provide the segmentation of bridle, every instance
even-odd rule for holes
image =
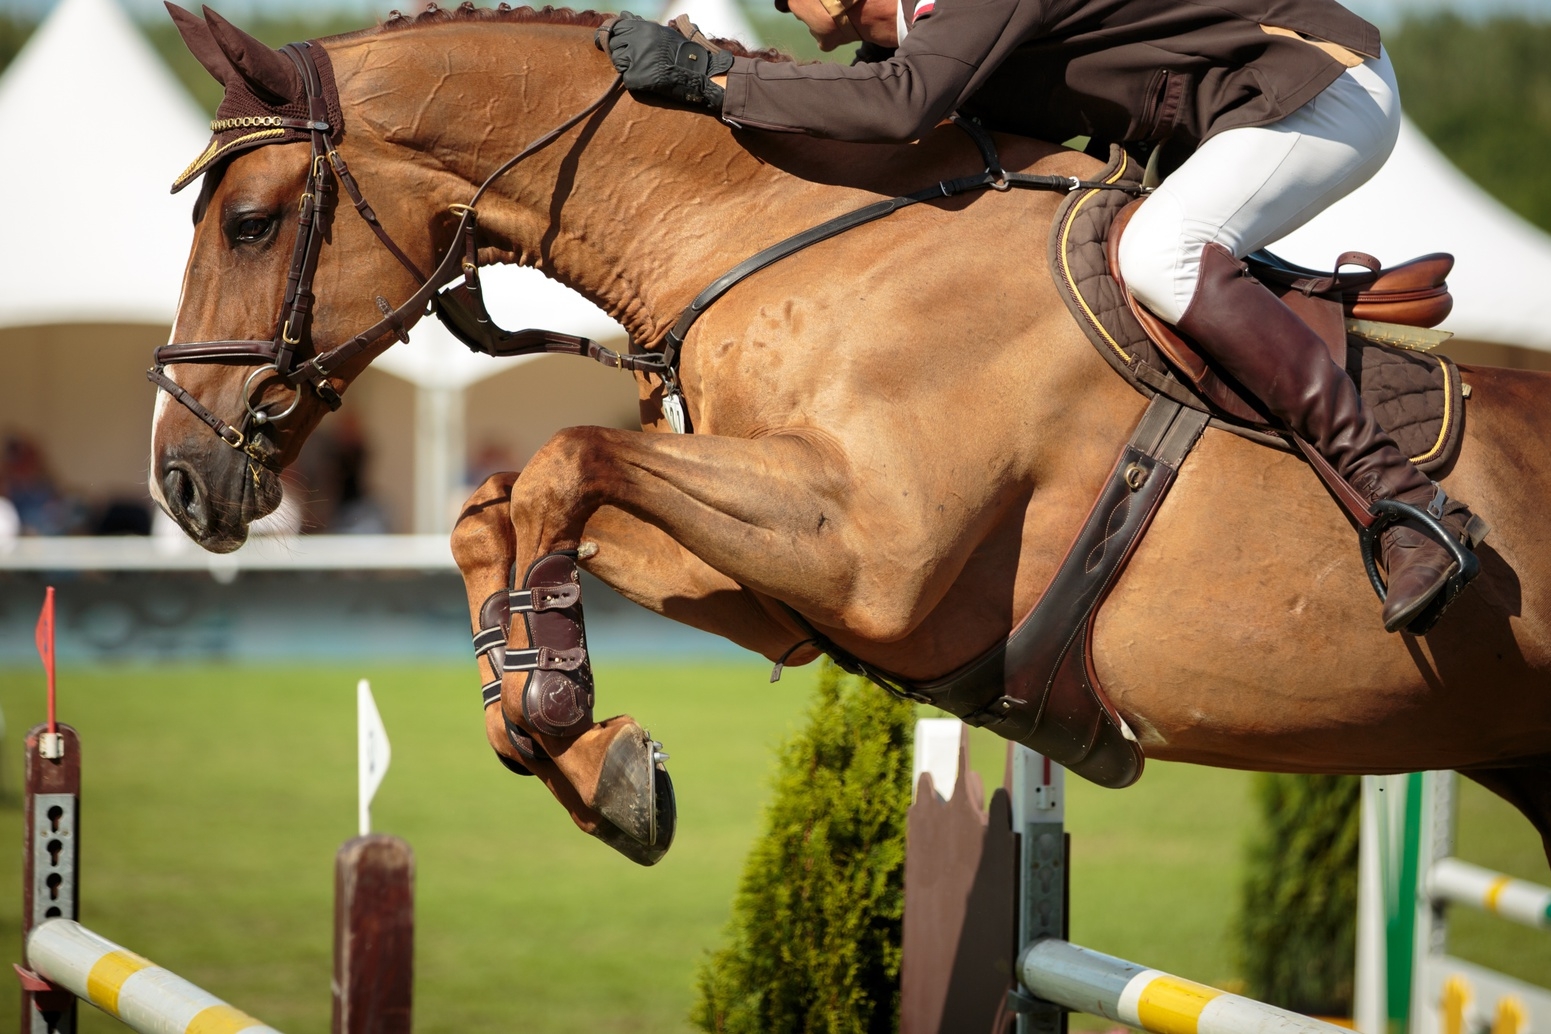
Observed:
[[[654,351],[619,353],[588,338],[545,330],[505,331],[494,322],[484,304],[478,274],[477,205],[494,181],[603,107],[622,87],[622,75],[585,108],[536,139],[488,175],[467,203],[449,206],[460,218],[454,238],[427,277],[385,231],[338,151],[331,146],[327,101],[310,41],[282,47],[299,72],[307,94],[309,118],[267,118],[265,125],[308,132],[312,147],[306,187],[299,202],[298,227],[278,325],[271,340],[225,340],[163,345],[155,350],[147,377],[212,429],[226,445],[246,455],[256,485],[260,466],[275,471],[276,448],[256,430],[292,415],[307,387],[333,411],[343,402],[329,376],[387,334],[407,342],[409,328],[433,312],[472,351],[495,356],[553,353],[581,355],[621,370],[655,375],[661,380],[663,413],[674,432],[690,430],[677,370],[681,351],[692,325],[728,290],[757,272],[812,245],[914,205],[981,189],[1004,191],[1015,188],[1068,192],[1090,188],[1144,194],[1136,185],[1084,180],[1074,177],[1009,172],[1003,169],[990,134],[975,121],[955,115],[952,120],[977,144],[985,169],[975,175],[940,181],[912,193],[874,201],[784,239],[737,264],[696,295]],[[323,216],[328,214],[336,177],[371,230],[421,286],[396,308],[380,295],[375,300],[383,318],[336,347],[301,360],[302,347],[309,344],[314,297],[312,284],[323,239]],[[171,364],[202,362],[255,364],[242,389],[244,412],[235,426],[213,413],[163,371]],[[253,381],[268,371],[295,390],[297,396],[279,413],[254,406],[251,395]]]
[[[661,365],[660,355],[621,355],[585,338],[536,329],[512,334],[495,328],[477,294],[477,203],[498,178],[601,108],[621,87],[617,75],[606,91],[582,110],[529,144],[486,178],[467,203],[450,206],[461,217],[454,238],[428,277],[386,232],[339,152],[331,146],[327,101],[310,42],[287,44],[281,51],[294,63],[306,90],[309,118],[267,118],[265,125],[308,132],[311,148],[306,185],[299,202],[297,232],[286,281],[281,316],[272,339],[203,341],[162,345],[155,350],[147,378],[183,405],[230,447],[246,455],[256,484],[260,466],[274,470],[275,448],[255,430],[290,417],[308,388],[333,411],[343,402],[330,378],[337,370],[387,334],[407,342],[409,329],[430,312],[436,312],[470,348],[505,355],[552,351],[587,355],[620,369],[656,371]],[[313,284],[336,179],[351,199],[357,213],[421,287],[396,308],[380,295],[375,299],[383,318],[338,346],[301,359],[309,340],[314,301]],[[242,388],[244,412],[235,425],[219,417],[164,372],[167,365],[202,362],[254,364]],[[253,381],[269,371],[295,390],[295,399],[277,413],[253,404]],[[460,275],[466,279],[454,292],[441,290]],[[502,338],[492,342],[492,330]]]

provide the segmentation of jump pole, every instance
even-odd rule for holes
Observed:
[[[1014,746],[1012,792],[1015,827],[1021,836],[1020,941],[1016,972],[1023,988],[1010,996],[1010,1004],[1020,1012],[1020,1033],[1040,1034],[1054,1026],[1047,1012],[1054,1006],[1062,1011],[1058,1028],[1064,1030],[1065,1012],[1078,1011],[1100,1016],[1157,1034],[1344,1034],[1343,1028],[1079,946],[1065,939],[1070,870],[1064,845],[1064,769],[1023,746]]]
[[[275,1030],[184,979],[79,924],[79,827],[81,792],[80,738],[72,727],[50,721],[29,731],[26,742],[24,821],[23,946],[27,967],[15,966],[21,981],[21,1031],[25,1034],[76,1034],[77,1000],[83,998],[142,1034],[279,1034]],[[411,1034],[414,852],[401,838],[365,832],[345,843],[336,855],[333,1008],[333,1034]],[[372,704],[371,713],[382,748],[371,765],[372,789],[386,766],[386,739]]]
[[[999,813],[1012,829],[985,829],[983,851],[963,851],[956,863],[950,852],[932,856],[941,867],[972,865],[979,872],[995,871],[985,853],[1009,850],[1015,860],[1009,881],[988,889],[945,869],[911,887],[910,854],[916,844],[907,848],[905,973],[914,975],[946,963],[938,956],[911,959],[912,907],[933,914],[971,903],[1016,900],[1017,929],[1012,948],[1011,988],[1002,1009],[1016,1015],[1017,1034],[1064,1034],[1070,1011],[1097,1015],[1156,1034],[1351,1034],[1343,1028],[1070,943],[1067,934],[1071,859],[1064,827],[1065,800],[1064,771],[1057,763],[1021,746],[1011,744],[1005,785],[1010,795],[1010,809]],[[965,737],[937,727],[947,720],[924,720],[918,725],[915,766],[919,788],[963,785],[968,770]],[[901,1029],[952,1032],[967,1030],[962,1015],[925,1010],[926,1015],[903,1014]],[[988,966],[1007,973],[1005,940],[972,957],[962,952],[946,961],[956,973],[963,965]],[[922,814],[922,825],[935,810],[946,818],[963,791],[955,789],[941,805]],[[943,893],[962,895],[953,902],[940,900]],[[971,779],[974,795],[980,792],[979,779]],[[999,815],[994,795],[990,818]],[[1000,1015],[991,1029],[1003,1030]],[[924,803],[918,796],[912,814]]]
[[[91,1003],[141,1034],[279,1034],[273,1029],[177,975],[67,919],[49,919],[32,930],[27,939],[27,959],[35,974]]]
[[[1448,951],[1448,909],[1460,905],[1485,911],[1507,921],[1543,930],[1551,927],[1551,890],[1455,858],[1456,774],[1443,771],[1364,777],[1359,892],[1359,950],[1356,981],[1357,1027],[1364,1034],[1469,1034],[1474,1031],[1510,1034],[1551,1030],[1551,990],[1449,955]]]

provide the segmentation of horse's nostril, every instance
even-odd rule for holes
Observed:
[[[163,493],[172,515],[187,527],[197,530],[203,529],[206,516],[202,493],[197,480],[191,471],[180,465],[169,467],[163,481]]]

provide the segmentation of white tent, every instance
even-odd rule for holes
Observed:
[[[0,79],[0,137],[12,143],[0,168],[0,193],[9,203],[0,238],[0,346],[24,354],[0,389],[0,430],[22,430],[46,443],[55,468],[67,468],[73,487],[96,496],[137,494],[143,485],[151,395],[141,376],[153,346],[168,338],[191,240],[192,189],[174,197],[168,187],[179,170],[204,149],[209,138],[206,117],[114,0],[61,0]],[[526,360],[494,360],[467,352],[434,319],[417,326],[410,343],[393,347],[375,366],[414,385],[414,430],[406,430],[402,394],[364,378],[351,410],[364,413],[369,435],[412,435],[414,441],[377,448],[398,466],[413,465],[412,522],[416,530],[444,530],[464,478],[463,393],[473,383],[508,372]],[[540,326],[623,345],[624,330],[596,307],[533,270],[499,269],[486,274],[491,309],[511,327]],[[617,422],[634,404],[617,379],[581,388],[569,370],[564,377],[570,423]],[[536,430],[519,432],[531,447]],[[545,414],[528,422],[559,419]]]
[[[707,37],[734,39],[751,46],[761,45],[760,38],[744,14],[737,0],[669,0],[665,17],[670,19],[686,13]]]
[[[1451,252],[1458,260],[1448,280],[1456,305],[1442,329],[1453,331],[1459,338],[1551,351],[1551,322],[1544,311],[1545,284],[1551,283],[1551,236],[1518,217],[1463,175],[1407,119],[1391,159],[1372,180],[1272,248],[1286,258],[1316,268],[1328,268],[1338,254],[1348,250],[1367,251],[1390,265],[1431,251]]]
[[[0,165],[0,195],[8,202],[0,244],[0,326],[94,322],[171,324],[191,238],[190,199],[169,195],[170,181],[208,142],[207,119],[114,0],[63,0],[36,32],[0,80],[0,137],[7,141],[7,157]]]

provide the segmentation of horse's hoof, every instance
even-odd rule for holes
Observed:
[[[635,733],[618,735],[608,748],[601,768],[592,806],[603,820],[592,834],[639,865],[650,866],[659,861],[671,845],[676,829],[676,805],[672,783],[664,763],[668,757],[644,729]]]

